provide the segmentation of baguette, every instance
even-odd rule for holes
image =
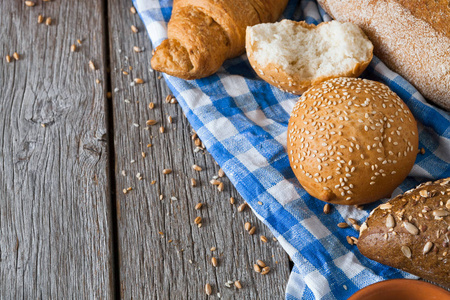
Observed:
[[[374,45],[374,52],[386,65],[412,83],[426,98],[450,111],[450,5],[448,0],[318,0],[321,6],[335,19],[344,22],[353,22],[362,28]]]
[[[286,6],[289,0],[249,0],[245,1],[237,0],[174,0],[172,15],[168,25],[168,39],[163,41],[161,45],[157,47],[151,60],[151,64],[153,69],[187,80],[206,77],[216,72],[226,59],[235,57],[245,52],[245,27],[264,22],[273,22],[277,20]]]
[[[372,211],[366,222],[360,227],[360,236],[357,244],[361,253],[371,259],[390,266],[401,269],[450,288],[450,263],[449,259],[450,219],[450,177],[438,181],[424,183],[416,188],[396,197],[387,203],[381,205]]]

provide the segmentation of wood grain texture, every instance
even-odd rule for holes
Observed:
[[[0,146],[0,299],[109,299],[114,295],[111,241],[111,221],[107,166],[104,86],[95,83],[95,79],[104,80],[104,58],[103,3],[99,0],[71,1],[70,5],[61,1],[44,2],[38,1],[36,7],[26,7],[23,1],[0,1],[0,129],[1,135]],[[37,24],[38,14],[52,18],[52,25]],[[7,63],[4,56],[16,52],[20,55],[20,60]],[[76,53],[70,53],[70,44],[76,44],[77,39],[83,40]],[[93,60],[98,67],[97,71],[89,70],[88,60]]]
[[[125,299],[199,299],[206,298],[204,287],[207,282],[211,284],[215,300],[220,292],[222,299],[283,299],[289,272],[289,265],[287,256],[262,223],[258,221],[249,208],[241,213],[237,213],[237,205],[243,202],[229,181],[224,178],[225,190],[221,193],[208,182],[220,169],[209,154],[194,153],[194,145],[190,138],[190,127],[179,106],[175,104],[167,104],[164,100],[169,91],[163,80],[157,80],[159,74],[149,71],[151,54],[150,42],[138,15],[130,14],[128,1],[110,0],[109,5],[109,19],[111,70],[111,78],[113,93],[116,173],[121,290],[121,296]],[[253,265],[257,259],[263,259],[271,268],[271,272],[264,276],[253,271]],[[256,234],[251,236],[243,229],[246,220],[257,226]],[[229,289],[224,285],[228,280],[241,280],[243,288],[239,291],[233,286]],[[145,84],[129,86],[135,77],[144,79]],[[157,120],[158,124],[146,129],[145,121],[149,119]],[[199,215],[203,219],[201,229],[194,224],[194,220]],[[219,263],[216,269],[210,263],[212,255],[217,257]],[[145,47],[145,51],[138,53],[133,52],[133,46]],[[190,185],[190,178],[195,178],[199,185],[193,189]],[[133,34],[129,28],[135,24],[141,32]],[[260,234],[269,237],[269,242],[264,243],[259,240]],[[204,169],[198,173],[191,168],[194,163]],[[230,205],[228,198],[232,195],[236,197],[236,205]],[[173,173],[166,175],[161,174],[164,168],[173,169]],[[205,204],[201,210],[193,209],[198,202]],[[147,106],[152,100],[156,105],[152,111]],[[158,129],[161,125],[165,127],[165,133],[161,134]],[[173,117],[173,125],[167,121],[168,115]],[[121,191],[129,187],[133,189],[125,194]],[[143,176],[143,181],[136,178],[137,172]],[[216,247],[217,251],[211,252],[210,247]],[[124,76],[123,69],[131,74]],[[146,152],[146,158],[141,157],[142,152]],[[121,175],[122,169],[127,176]],[[146,148],[150,142],[152,147]],[[163,194],[163,200],[158,199]]]

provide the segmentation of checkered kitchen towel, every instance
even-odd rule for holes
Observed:
[[[301,187],[291,171],[286,150],[287,127],[290,112],[298,97],[281,91],[258,78],[244,56],[226,61],[217,73],[201,80],[187,81],[165,75],[166,80],[192,125],[208,149],[254,212],[272,231],[275,236],[294,261],[294,268],[287,285],[286,299],[346,299],[358,290],[372,283],[386,279],[412,276],[398,270],[381,265],[362,256],[357,249],[346,242],[346,235],[357,236],[357,232],[352,228],[338,229],[336,224],[352,217],[362,222],[377,203],[363,211],[348,206],[336,206],[331,215],[323,215],[323,202],[312,198]],[[426,151],[425,155],[419,155],[410,175],[394,193],[397,194],[413,187],[421,182],[450,176],[450,114],[426,103],[422,96],[404,79],[390,70],[375,56],[363,77],[381,81],[391,87],[407,104],[419,122],[420,144]],[[171,14],[172,0],[132,0],[146,27],[154,46],[159,45],[167,36],[167,24]],[[315,1],[291,0],[283,17],[315,24],[330,19]]]

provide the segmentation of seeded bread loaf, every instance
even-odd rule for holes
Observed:
[[[335,21],[321,23],[317,26],[300,21],[283,20],[277,23],[266,23],[248,27],[246,33],[246,49],[249,61],[254,69],[260,77],[269,83],[287,92],[298,94],[303,93],[311,86],[331,78],[342,77],[357,77],[363,72],[370,62],[373,56],[373,45],[359,27],[351,23],[342,23]]]
[[[354,78],[334,78],[312,87],[301,96],[293,109],[289,122],[287,147],[290,163],[293,171],[300,183],[310,195],[327,202],[351,205],[368,203],[390,196],[394,189],[406,178],[414,163],[418,149],[418,134],[416,121],[404,102],[384,84],[364,79]]]
[[[318,0],[321,6],[335,19],[344,22],[353,22],[362,28],[374,45],[374,52],[379,57],[392,69],[410,81],[425,97],[450,111],[450,0]]]
[[[422,184],[415,189],[409,191],[374,209],[366,221],[360,228],[360,236],[358,242],[358,247],[361,253],[367,257],[383,264],[398,268],[450,288],[450,251],[449,247],[450,231],[450,178]]]

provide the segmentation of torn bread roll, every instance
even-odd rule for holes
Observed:
[[[390,196],[393,191],[406,177],[412,168],[418,151],[418,133],[417,124],[412,114],[404,102],[384,84],[364,79],[350,78],[335,78],[313,86],[302,95],[294,107],[289,121],[287,147],[291,167],[303,188],[312,196],[329,203],[355,205],[368,203]]]
[[[342,23],[335,21],[322,23],[317,26],[308,24],[303,21],[299,22],[288,20],[282,20],[281,22],[275,23],[260,24],[247,28],[246,37],[246,49],[249,61],[254,69],[260,77],[269,83],[285,91],[300,95],[311,86],[331,78],[344,77],[357,77],[362,73],[371,61],[373,54],[373,45],[358,26],[351,23]]]
[[[396,197],[388,202],[375,208],[360,229],[360,235],[358,241],[358,248],[362,254],[371,259],[386,265],[401,269],[450,288],[450,267],[449,256],[450,250],[449,246],[450,240],[450,177],[433,182],[429,182],[422,184],[416,188]]]

